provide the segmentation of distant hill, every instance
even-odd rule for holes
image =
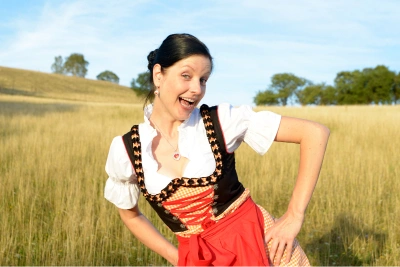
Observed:
[[[115,84],[105,81],[92,80],[84,78],[76,77],[26,70],[4,67],[0,67],[0,94],[32,96],[38,97],[79,101],[92,102],[135,103],[141,103],[144,101],[137,97],[135,93],[128,87]]]

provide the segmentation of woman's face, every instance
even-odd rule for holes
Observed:
[[[155,65],[153,71],[153,79],[156,86],[158,86],[159,96],[156,96],[154,100],[154,111],[158,111],[163,112],[164,115],[169,115],[172,120],[178,120],[182,121],[188,119],[191,113],[204,96],[206,89],[206,83],[211,73],[211,63],[208,57],[200,55],[193,55],[177,62],[168,68],[161,71],[161,66],[158,64]]]

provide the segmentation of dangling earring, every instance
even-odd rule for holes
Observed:
[[[157,90],[155,90],[154,93],[156,96],[159,95],[159,91]]]

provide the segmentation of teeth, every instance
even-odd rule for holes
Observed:
[[[196,101],[188,98],[182,97],[181,96],[182,99],[192,103]]]

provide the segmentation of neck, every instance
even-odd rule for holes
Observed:
[[[177,135],[177,131],[178,127],[182,124],[183,121],[173,119],[169,116],[164,113],[157,112],[156,110],[153,110],[152,114],[150,115],[149,120],[153,127],[162,132],[162,134],[166,135],[168,137],[173,138]]]
[[[168,138],[170,139],[174,139],[178,134],[178,129],[177,131],[178,126],[183,122],[172,122],[164,121],[163,119],[155,117],[152,115],[149,120],[152,126],[163,135]]]

